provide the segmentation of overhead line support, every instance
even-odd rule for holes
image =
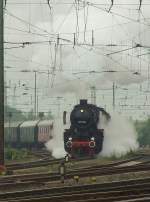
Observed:
[[[4,26],[3,11],[3,7],[4,5],[3,0],[0,0],[0,165],[4,165]]]
[[[108,11],[109,13],[112,8],[114,4],[114,0],[111,0],[111,4],[109,9]]]
[[[139,10],[141,10],[142,2],[142,0],[140,0]]]

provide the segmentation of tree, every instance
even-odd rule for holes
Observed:
[[[7,106],[5,106],[5,110],[4,108],[5,114],[4,119],[5,117],[5,122],[7,122],[11,120],[12,121],[22,121],[26,120],[26,118],[23,114],[23,112],[14,108]]]
[[[136,122],[136,129],[138,133],[138,139],[140,146],[143,146],[150,145],[150,119],[146,120],[148,121],[138,122]]]
[[[31,109],[31,111],[27,113],[27,120],[34,120],[34,118],[35,118],[33,109]]]
[[[51,111],[50,110],[47,114],[46,118],[49,119],[53,119],[53,116]]]
[[[45,115],[44,112],[39,112],[39,115],[38,115],[40,119],[40,120],[44,119]]]

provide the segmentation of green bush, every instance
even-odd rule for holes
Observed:
[[[140,146],[143,146],[150,145],[150,119],[146,120],[148,121],[138,122],[136,122],[135,125],[138,135],[138,139]]]

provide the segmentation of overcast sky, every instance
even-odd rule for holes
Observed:
[[[39,100],[39,111],[49,111],[50,109],[55,113],[59,112],[58,105],[55,104],[61,103],[61,109],[70,107],[77,102],[80,97],[90,97],[89,90],[91,86],[96,86],[97,92],[97,104],[102,106],[111,112],[112,108],[112,86],[115,81],[116,90],[116,110],[126,115],[131,116],[133,115],[139,118],[146,118],[150,113],[149,99],[150,101],[149,60],[148,54],[150,45],[150,12],[149,14],[150,4],[149,0],[144,0],[139,12],[139,0],[114,0],[114,4],[110,10],[111,0],[99,0],[81,1],[75,0],[51,0],[49,6],[45,0],[8,0],[5,9],[5,65],[7,86],[11,87],[7,92],[8,98],[7,100],[10,105],[16,105],[16,107],[25,111],[31,110],[34,106],[34,71],[40,71],[37,74],[37,84]],[[59,96],[64,99],[55,98]],[[20,72],[22,71],[31,71],[29,72]],[[16,95],[15,99],[12,95]]]

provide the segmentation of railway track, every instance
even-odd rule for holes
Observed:
[[[55,164],[58,164],[66,159],[63,158],[55,159],[54,158],[50,159],[45,157],[42,159],[30,162],[21,163],[9,164],[6,165],[7,170],[14,171],[12,170],[17,170],[26,169],[38,167],[47,166]],[[82,158],[84,159],[75,160],[77,159],[72,159],[71,162],[77,161],[92,160],[91,158]]]
[[[141,164],[143,165],[138,165],[127,167],[129,166],[124,167],[104,168],[100,168],[85,170],[71,171],[66,174],[66,180],[71,179],[75,176],[79,176],[80,178],[84,177],[101,176],[119,174],[135,172],[148,171],[150,170],[150,165],[145,165]],[[0,187],[3,186],[3,188],[5,183],[7,187],[7,185],[8,183],[13,185],[13,182],[14,184],[17,180],[17,183],[28,182],[35,182],[42,183],[50,181],[56,181],[60,180],[60,175],[57,171],[57,173],[49,174],[51,173],[46,173],[38,174],[40,173],[34,174],[29,174],[23,175],[17,176],[19,175],[13,176],[0,178],[0,183],[1,183]]]
[[[30,162],[22,163],[10,164],[6,165],[6,168],[11,171],[16,170],[17,170],[32,168],[46,166],[60,163],[61,162],[65,159],[64,158],[56,159],[50,159],[45,157],[47,156],[43,156],[44,158],[39,160]],[[108,164],[106,165],[101,165],[101,167],[110,166],[110,167],[113,166],[121,164],[131,162],[129,161],[134,161],[139,160],[145,156],[145,154],[139,154],[138,156],[133,158],[121,161],[116,161],[118,162]],[[88,158],[86,159],[81,159],[77,161],[91,160],[93,160]],[[87,166],[87,170],[90,167],[92,166]],[[78,160],[71,160],[73,162]],[[94,167],[93,165],[92,167]]]
[[[146,198],[144,197],[150,198],[150,178],[145,178],[147,179],[132,180],[116,182],[111,183],[95,184],[90,185],[74,186],[70,187],[70,186],[55,188],[31,190],[30,191],[8,192],[4,194],[0,194],[0,201],[23,202],[36,202],[34,201],[41,202],[58,202],[69,201],[73,202],[78,201],[86,201],[90,202],[97,201],[119,201],[131,199],[138,199],[139,197]]]
[[[150,182],[150,178],[140,180],[116,182],[114,183],[108,183],[82,186],[84,187],[84,191],[80,186],[67,187],[55,188],[54,189],[46,188],[46,184],[51,181],[51,182],[55,181],[60,180],[60,176],[58,172],[54,173],[43,173],[7,176],[0,178],[0,192],[6,191],[7,193],[0,194],[0,201],[25,202],[37,201],[38,202],[60,202],[66,200],[73,202],[78,201],[82,202],[83,201],[93,202],[102,201],[117,201],[134,200],[140,197],[139,201],[145,201],[150,199],[150,187],[149,189]],[[89,166],[78,169],[74,169],[67,172],[66,176],[66,180],[71,179],[76,175],[80,177],[85,177],[100,176],[117,174],[133,172],[150,171],[150,160],[143,162],[139,162],[138,164],[130,166],[123,166],[128,162],[141,160],[140,159],[144,157],[140,155],[137,157],[104,165],[98,166]],[[27,164],[23,167],[28,168],[32,165],[36,167],[39,162],[30,162],[30,165]],[[18,170],[21,167],[22,170],[22,165],[18,164],[14,164],[11,168],[17,167]],[[17,192],[13,190],[12,192],[8,192],[12,187],[20,190]],[[61,159],[57,159],[54,163],[60,163]],[[42,167],[45,162],[45,160],[40,160],[43,162]],[[27,190],[27,186],[29,191],[22,191]],[[50,163],[51,159],[47,162]],[[142,193],[139,195],[138,193]]]
[[[108,190],[108,192],[104,194],[100,193],[96,193],[90,194],[91,193],[85,194],[82,193],[77,195],[76,194],[72,194],[67,196],[65,195],[60,196],[62,197],[53,196],[55,197],[42,197],[27,199],[19,199],[19,202],[63,202],[67,200],[67,201],[76,202],[76,201],[83,202],[87,201],[90,202],[105,202],[120,201],[124,201],[124,202],[129,199],[131,200],[131,199],[135,201],[135,199],[139,199],[139,197],[142,197],[143,199],[139,201],[141,201],[145,202],[145,198],[147,197],[147,201],[149,201],[150,197],[149,190],[142,190],[142,194],[139,194],[139,196],[137,192],[140,190],[132,190],[119,191],[109,192]],[[18,202],[18,200],[14,199],[16,200],[7,200],[13,202]],[[131,191],[132,191],[132,195],[131,192]]]
[[[33,150],[29,152],[30,154],[35,156],[39,158],[46,159],[52,158],[51,152],[50,152],[46,150]]]
[[[100,168],[105,168],[117,166],[120,166],[127,163],[136,161],[140,160],[145,156],[143,155],[138,155],[138,156],[131,158],[119,161],[114,162],[101,165],[96,165],[92,166],[94,165],[90,166],[92,165],[84,167],[83,167],[72,169],[72,172],[74,169],[74,171],[83,169],[86,170],[93,168],[93,169]],[[145,161],[147,162],[143,162],[139,163],[138,161],[138,164],[142,164],[149,163],[150,161]]]
[[[73,170],[67,171],[65,179],[67,180],[71,179],[75,176],[79,176],[80,178],[85,177],[101,176],[117,174],[134,172],[149,171],[150,169],[150,164],[147,162],[143,162],[136,165],[129,166],[115,167],[122,164],[126,162],[129,162],[134,159],[132,157],[132,159],[113,163],[104,165],[103,166],[87,167],[75,170]],[[32,174],[17,175],[9,176],[5,176],[0,178],[0,190],[5,189],[3,190],[7,189],[12,186],[13,187],[17,186],[18,187],[27,186],[28,184],[35,183],[37,182],[42,184],[45,183],[52,181],[56,181],[60,180],[60,174],[57,172],[53,173],[44,173],[38,174],[40,173]]]
[[[44,159],[30,162],[22,163],[12,164],[6,165],[6,167],[7,169],[12,171],[13,170],[18,170],[32,168],[46,166],[54,164],[58,164],[59,163],[64,159],[62,158],[58,159]]]
[[[64,160],[65,159],[62,158],[58,159],[53,159],[45,160],[45,159],[37,161],[30,162],[24,163],[11,164],[6,166],[8,170],[16,170],[32,168],[37,167],[46,166],[56,164],[58,164]],[[73,169],[71,169],[71,171],[75,171],[83,169],[86,170],[100,168],[105,168],[117,166],[134,161],[141,160],[139,159],[143,158],[143,155],[139,155],[133,158],[128,159],[115,162],[107,164],[91,166],[81,167],[80,165],[79,168]],[[142,162],[138,164],[142,164],[149,163],[150,161],[146,161],[148,162]],[[78,160],[78,162],[80,161],[89,160],[89,159],[82,159]],[[76,162],[76,160],[71,160],[71,162]],[[90,161],[90,163],[92,163],[92,159],[90,159]]]

